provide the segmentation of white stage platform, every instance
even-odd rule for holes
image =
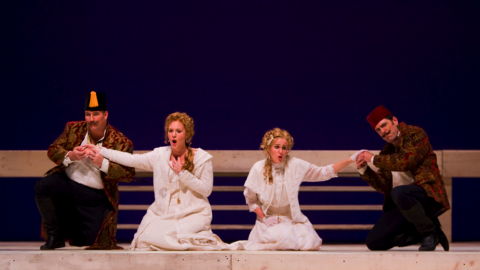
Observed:
[[[244,270],[292,269],[341,270],[353,269],[358,270],[384,270],[388,269],[397,270],[468,270],[480,269],[480,243],[453,243],[449,252],[444,252],[439,245],[434,252],[417,252],[417,246],[398,248],[383,252],[376,252],[370,251],[363,245],[324,245],[322,251],[312,252],[284,251],[222,251],[208,252],[192,251],[176,252],[172,251],[148,252],[143,252],[123,250],[107,251],[89,251],[74,247],[67,247],[51,251],[40,251],[39,246],[43,243],[35,242],[0,242],[0,270],[41,270],[78,269],[104,270],[108,269],[123,270],[148,270],[152,269],[161,270],[173,269]]]

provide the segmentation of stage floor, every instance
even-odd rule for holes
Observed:
[[[0,242],[0,253],[8,251],[16,251],[20,252],[31,251],[36,251],[40,252],[39,248],[44,242]],[[320,253],[325,252],[370,252],[364,244],[327,244],[322,246],[322,250],[316,251]],[[450,243],[450,252],[480,252],[480,242],[462,242],[460,243]],[[81,247],[75,247],[66,245],[66,247],[54,250],[55,251],[72,251],[95,252],[86,250]],[[410,251],[414,252],[418,250],[418,246],[417,245],[392,249],[387,252]],[[121,252],[138,253],[138,251],[128,251],[129,243],[118,244],[126,249],[124,250],[119,250],[107,251],[110,252]],[[439,244],[435,252],[443,252],[443,250]],[[234,251],[242,253],[251,251]],[[50,253],[53,251],[40,251]],[[101,252],[107,252],[105,249]],[[173,251],[164,251],[168,253]],[[294,251],[285,251],[289,253]],[[221,252],[228,252],[226,251],[218,251]],[[159,251],[154,251],[155,253]]]
[[[364,245],[324,245],[321,251],[310,252],[288,251],[214,251],[210,252],[194,251],[141,251],[119,250],[84,250],[78,247],[67,247],[51,251],[40,251],[39,246],[43,243],[37,242],[0,242],[0,270],[26,270],[86,269],[103,270],[107,269],[124,270],[176,269],[241,270],[293,269],[340,270],[352,269],[359,270],[383,270],[387,269],[402,270],[458,270],[463,269],[474,270],[480,270],[480,243],[476,242],[462,243],[452,243],[449,252],[444,252],[439,245],[436,251],[430,252],[417,252],[418,246],[413,246],[378,252],[369,251]],[[123,244],[125,248],[129,244]]]

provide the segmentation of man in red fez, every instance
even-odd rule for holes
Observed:
[[[356,162],[362,179],[385,196],[383,214],[368,235],[366,243],[370,250],[387,250],[396,246],[405,246],[420,243],[419,251],[432,251],[440,243],[445,251],[449,251],[449,243],[440,226],[438,216],[447,211],[450,207],[443,181],[438,167],[436,155],[433,150],[426,133],[422,128],[398,122],[397,118],[384,106],[378,106],[368,114],[367,121],[379,136],[387,143],[377,156],[367,150],[358,155]]]
[[[48,148],[48,156],[57,166],[48,171],[45,177],[36,182],[35,189],[35,199],[42,219],[43,231],[46,235],[46,243],[39,248],[43,250],[51,250],[65,246],[65,240],[69,240],[70,244],[76,246],[86,246],[90,249],[119,249],[116,240],[116,233],[118,210],[118,181],[129,182],[134,175],[134,169],[110,162],[101,155],[88,150],[85,145],[90,144],[127,152],[133,152],[133,144],[125,135],[110,125],[107,121],[109,115],[107,109],[105,95],[92,91],[87,96],[85,107],[84,121],[73,121],[67,123],[62,133]]]

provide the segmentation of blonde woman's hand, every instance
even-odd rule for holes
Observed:
[[[351,160],[355,162],[356,162],[360,154],[366,151],[369,151],[365,149],[361,149],[363,150],[356,151],[354,154],[353,153],[350,157]]]
[[[182,171],[184,163],[184,159],[179,158],[178,160],[172,159],[169,161],[169,165],[172,170],[177,174],[178,174]]]
[[[87,159],[88,157],[99,169],[102,165],[102,163],[104,158],[102,154],[100,154],[100,147],[98,146],[93,145],[89,144],[87,144],[83,146],[86,154]]]
[[[275,225],[279,223],[279,219],[278,216],[267,216],[263,218],[263,223],[270,227],[271,226]]]
[[[74,147],[73,150],[68,152],[68,158],[73,161],[80,160],[87,158],[87,153],[84,146],[76,146],[78,147]]]

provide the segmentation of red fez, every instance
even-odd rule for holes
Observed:
[[[374,130],[376,126],[382,119],[383,119],[389,116],[392,116],[392,114],[387,108],[382,105],[379,105],[370,112],[367,117],[366,116],[367,121]]]

